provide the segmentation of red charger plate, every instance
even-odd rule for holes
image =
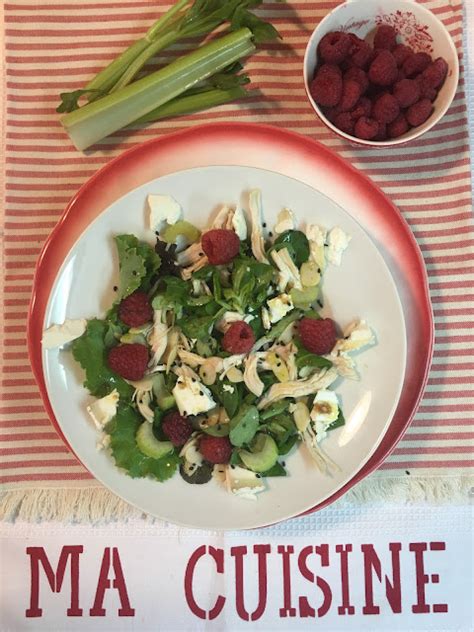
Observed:
[[[151,140],[130,149],[103,167],[83,185],[68,205],[58,223],[45,243],[37,263],[28,318],[28,347],[31,364],[47,412],[58,433],[66,441],[52,410],[43,374],[41,341],[45,313],[51,290],[62,263],[75,242],[90,223],[116,199],[148,181],[179,170],[216,165],[234,165],[268,169],[296,179],[317,189],[335,201],[358,221],[376,244],[390,269],[398,288],[407,326],[407,363],[404,384],[398,405],[390,426],[374,454],[349,482],[327,499],[310,510],[314,511],[330,504],[373,471],[388,457],[405,432],[417,409],[427,380],[433,352],[434,330],[427,276],[420,250],[410,229],[400,212],[380,189],[371,180],[329,149],[317,142],[289,131],[265,125],[242,123],[213,123],[198,126]]]

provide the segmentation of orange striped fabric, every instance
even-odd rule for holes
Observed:
[[[274,44],[253,56],[246,65],[255,85],[265,97],[136,130],[120,132],[100,143],[91,156],[77,153],[60,125],[55,110],[60,92],[82,87],[95,73],[145,30],[166,3],[155,0],[50,1],[7,0],[4,6],[4,148],[5,168],[4,199],[2,399],[0,407],[0,480],[5,490],[97,485],[60,440],[45,413],[30,370],[25,343],[26,318],[34,266],[42,245],[72,195],[99,167],[130,146],[148,138],[205,121],[232,120],[264,122],[294,130],[327,144],[375,180],[401,209],[420,244],[428,270],[437,332],[434,361],[424,399],[407,434],[378,473],[383,478],[408,470],[428,476],[458,475],[472,471],[474,444],[473,416],[474,336],[473,331],[474,279],[469,152],[463,73],[453,105],[440,123],[410,147],[409,156],[405,147],[377,151],[349,146],[321,125],[306,100],[302,79],[302,58],[310,30],[337,2],[298,1],[285,4],[265,4],[262,12],[284,35],[285,47]],[[425,4],[447,25],[459,50],[462,71],[462,0],[428,0]]]

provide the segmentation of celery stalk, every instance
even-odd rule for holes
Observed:
[[[208,109],[231,102],[240,98],[246,97],[249,93],[242,86],[238,86],[225,90],[217,88],[212,88],[203,92],[187,96],[180,96],[154,109],[150,112],[134,122],[133,125],[148,123],[176,116],[180,116],[197,112]]]
[[[189,4],[191,0],[180,0],[173,6],[149,28],[144,37],[135,42],[130,46],[107,66],[101,71],[86,85],[86,89],[108,91],[117,81],[132,62],[153,42],[155,38],[168,24],[182,8]],[[91,101],[98,97],[92,96]]]
[[[78,150],[84,150],[100,140],[143,116],[182,93],[197,83],[216,73],[241,58],[253,52],[256,48],[251,41],[252,33],[248,28],[242,28],[218,39],[180,58],[163,68],[115,93],[110,94],[62,117],[61,122]]]

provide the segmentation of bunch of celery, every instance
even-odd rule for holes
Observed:
[[[112,133],[132,123],[143,123],[194,112],[228,102],[247,95],[243,85],[250,80],[245,74],[237,74],[243,67],[237,62],[254,51],[257,43],[278,37],[278,33],[273,26],[257,17],[249,10],[261,4],[262,0],[179,0],[153,24],[144,37],[133,44],[99,73],[81,90],[61,94],[61,103],[57,111],[66,113],[60,120],[77,148],[83,150]],[[229,23],[228,32],[141,79],[135,79],[150,60],[162,50],[184,38],[205,36],[224,23]],[[88,100],[84,106],[78,105],[81,98]]]

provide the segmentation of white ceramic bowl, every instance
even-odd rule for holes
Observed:
[[[327,127],[343,138],[358,144],[370,146],[379,146],[398,145],[416,139],[434,126],[443,116],[451,104],[456,91],[459,75],[459,64],[456,48],[445,26],[434,14],[419,4],[411,0],[399,1],[383,0],[351,0],[335,8],[317,25],[310,38],[306,48],[304,60],[304,81],[308,98],[314,110]],[[445,59],[449,68],[447,77],[433,104],[435,110],[424,124],[410,130],[400,137],[383,141],[361,140],[340,130],[328,120],[310,94],[309,87],[318,61],[317,54],[318,43],[327,32],[341,30],[354,33],[361,38],[369,40],[379,24],[390,24],[398,31],[400,43],[408,45],[417,52],[427,52],[435,59],[440,56]]]

